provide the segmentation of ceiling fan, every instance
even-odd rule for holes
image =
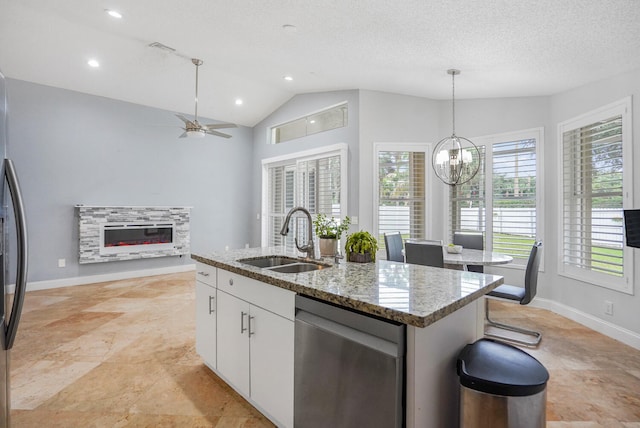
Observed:
[[[182,130],[186,131],[178,138],[192,137],[199,138],[203,138],[206,134],[213,135],[225,138],[229,138],[232,136],[215,130],[217,129],[236,128],[236,124],[226,123],[202,125],[198,121],[198,67],[203,64],[202,60],[193,58],[191,61],[196,67],[195,96],[195,111],[194,120],[192,121],[179,114],[175,115],[184,122],[185,126]]]

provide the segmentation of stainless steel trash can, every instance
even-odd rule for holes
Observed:
[[[540,362],[527,353],[513,346],[489,339],[481,339],[464,347],[458,358],[457,369],[461,385],[460,408],[460,428],[544,428],[546,424],[546,385],[549,378],[548,371]]]

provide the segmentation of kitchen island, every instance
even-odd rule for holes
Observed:
[[[455,370],[456,356],[465,344],[472,342],[482,335],[484,311],[482,296],[504,282],[502,277],[455,270],[442,269],[380,260],[375,263],[363,264],[342,262],[336,265],[332,259],[324,259],[322,269],[300,273],[281,273],[237,261],[277,255],[295,257],[279,248],[254,248],[241,250],[191,255],[199,264],[198,275],[217,275],[217,281],[209,281],[209,285],[217,284],[220,298],[228,299],[226,292],[240,290],[240,297],[261,299],[265,304],[255,303],[256,310],[264,308],[285,319],[293,320],[293,295],[299,294],[377,317],[407,325],[406,340],[405,423],[407,427],[440,427],[457,426],[458,386]],[[212,358],[206,363],[240,392],[280,425],[291,425],[290,419],[276,417],[253,397],[254,386],[243,390],[236,387],[235,382],[220,370],[221,359]],[[294,351],[291,344],[278,358],[292,365]],[[226,345],[224,335],[216,336],[218,351]],[[218,299],[218,318],[226,306]],[[293,324],[279,327],[282,331],[293,331]],[[251,335],[251,315],[247,315],[248,331]],[[208,308],[210,313],[215,312],[211,305],[213,297],[209,297]],[[265,295],[279,289],[277,296]],[[205,272],[199,267],[216,268]],[[240,331],[245,327],[241,316]],[[256,292],[247,291],[256,286]],[[254,285],[244,285],[247,280]]]

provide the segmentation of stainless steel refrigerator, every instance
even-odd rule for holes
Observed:
[[[0,317],[2,321],[0,331],[1,346],[0,353],[0,428],[10,427],[10,352],[16,336],[26,289],[27,265],[27,246],[26,223],[22,199],[17,177],[13,163],[7,156],[7,101],[5,79],[0,70],[0,153],[2,157],[0,164],[0,176],[2,180],[0,187],[0,284],[3,288],[2,299],[0,307]],[[11,295],[10,288],[15,278],[15,292]]]

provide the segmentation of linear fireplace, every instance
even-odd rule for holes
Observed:
[[[175,247],[173,242],[175,223],[132,223],[128,224],[116,223],[107,223],[100,226],[100,254],[116,254],[125,251],[129,252],[148,251],[171,249]]]
[[[190,251],[190,207],[172,206],[110,206],[76,205],[79,229],[79,264],[96,263],[187,255]]]

